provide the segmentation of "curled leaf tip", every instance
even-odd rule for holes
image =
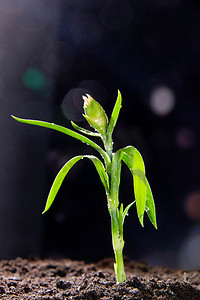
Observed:
[[[90,104],[90,103],[92,99],[92,97],[88,94],[87,93],[85,97],[84,94],[82,97],[84,101],[84,107],[85,107]]]

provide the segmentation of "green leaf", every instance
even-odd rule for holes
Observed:
[[[50,190],[45,207],[44,211],[42,212],[44,213],[49,209],[54,201],[55,198],[65,177],[69,171],[74,165],[77,162],[84,157],[80,156],[77,156],[68,161],[61,169],[57,175]]]
[[[146,189],[145,170],[144,163],[142,158],[139,152],[136,148],[132,146],[128,146],[117,151],[115,154],[119,153],[121,154],[119,154],[121,158],[126,164],[130,170],[133,176],[134,186],[134,190],[136,203],[137,213],[139,220],[142,226],[144,226],[143,223],[144,214],[145,210],[146,198]]]
[[[154,201],[152,193],[148,180],[146,178],[147,191],[146,196],[146,200],[147,214],[150,220],[156,229],[157,229],[156,214]]]
[[[69,171],[74,165],[76,163],[80,160],[84,158],[87,158],[91,160],[95,166],[98,173],[102,182],[107,194],[109,191],[109,185],[108,176],[106,172],[102,162],[96,157],[91,155],[81,155],[73,158],[68,161],[61,169],[57,175],[50,190],[47,200],[45,208],[43,212],[44,213],[50,208],[57,194],[64,179]]]
[[[121,203],[119,210],[119,225],[120,231],[123,235],[123,226],[125,218],[127,215],[129,210],[136,201],[134,201],[128,205],[127,206],[123,211],[123,203]]]
[[[121,104],[122,100],[122,97],[120,92],[118,89],[118,94],[116,102],[112,112],[109,124],[107,130],[107,134],[110,139],[112,136],[113,131],[115,126],[118,119],[119,113],[122,106]]]
[[[155,206],[150,186],[145,175],[145,168],[143,160],[141,155],[138,150],[134,147],[133,146],[129,146],[122,149],[121,150],[123,154],[122,159],[126,164],[129,168],[133,176],[134,182],[134,189],[137,211],[138,217],[142,226],[143,226],[143,221],[145,209],[147,206],[147,214],[149,218],[153,225],[157,228],[156,221]]]
[[[133,146],[130,146],[120,149],[115,153],[113,155],[112,161],[112,165],[111,174],[112,172],[111,181],[111,197],[112,201],[111,205],[117,208],[119,203],[118,202],[119,191],[121,171],[121,161],[123,160],[130,170],[132,174],[133,178],[134,190],[136,204],[137,214],[140,222],[143,227],[144,225],[144,215],[147,206],[147,214],[153,225],[157,228],[156,222],[155,207],[151,190],[145,175],[145,168],[143,160],[141,155],[137,149]],[[133,202],[127,206],[124,212],[123,218],[123,222],[126,215],[128,211],[134,202]]]
[[[34,125],[51,129],[58,131],[77,139],[88,145],[89,145],[100,153],[104,160],[106,165],[109,165],[110,163],[110,159],[106,152],[98,145],[86,137],[74,131],[59,125],[57,125],[53,123],[46,122],[38,120],[34,120],[18,118],[19,117],[12,116],[14,119],[18,121],[23,123],[28,124]]]
[[[129,210],[136,201],[134,201],[128,205],[127,206],[124,211],[123,214],[122,225],[124,222],[125,218],[127,215]]]
[[[82,158],[87,158],[91,160],[95,166],[97,171],[104,186],[106,193],[107,194],[109,194],[110,191],[109,186],[109,178],[107,173],[102,162],[101,161],[101,160],[94,156],[90,155],[86,155]]]
[[[71,123],[74,128],[75,129],[81,132],[82,133],[86,134],[90,136],[102,137],[101,136],[99,133],[90,131],[85,129],[81,127],[80,127],[72,121],[71,122]]]

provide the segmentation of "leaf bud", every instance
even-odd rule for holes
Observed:
[[[86,96],[82,96],[82,97],[84,101],[84,106],[83,106],[85,114],[83,115],[91,126],[98,132],[103,136],[105,136],[107,129],[108,123],[108,119],[106,114],[102,106],[89,95],[87,93]]]

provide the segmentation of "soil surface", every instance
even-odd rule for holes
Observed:
[[[200,271],[185,272],[180,270],[174,270],[165,268],[151,267],[147,264],[143,262],[137,263],[133,261],[125,261],[127,280],[124,284],[116,284],[113,268],[113,261],[110,259],[106,259],[95,264],[85,264],[81,261],[61,260],[56,261],[51,259],[43,260],[36,258],[24,259],[18,258],[14,260],[6,260],[0,261],[0,299],[11,299],[15,300],[20,299],[36,299],[57,300],[74,299],[81,300],[85,299],[89,300],[102,299],[106,300],[109,299],[117,300],[122,299],[136,299],[140,300],[144,299],[176,299],[185,300],[183,299],[195,300],[200,299]]]

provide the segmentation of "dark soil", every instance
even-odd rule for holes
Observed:
[[[123,299],[136,299],[140,300],[145,299],[176,299],[185,300],[183,299],[195,300],[200,299],[200,271],[185,272],[180,270],[173,270],[165,268],[152,267],[142,262],[138,263],[131,261],[125,261],[127,276],[127,281],[122,284],[116,284],[113,268],[113,261],[109,259],[104,260],[95,264],[84,264],[84,262],[67,260],[41,260],[37,258],[24,259],[19,258],[9,261],[5,260],[0,262],[0,299],[32,299],[60,300],[69,299],[86,300],[105,299],[112,299],[116,300]]]

